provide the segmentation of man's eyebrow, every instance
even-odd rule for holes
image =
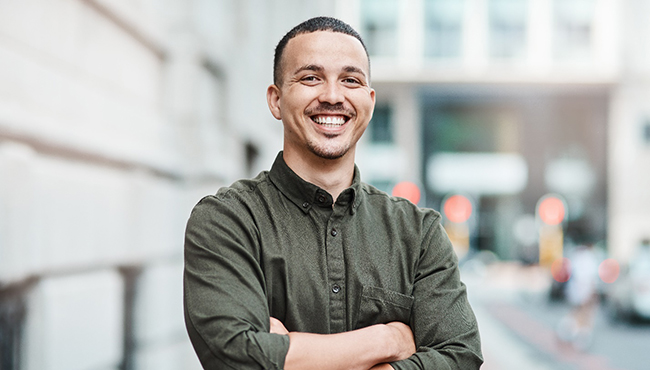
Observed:
[[[324,67],[320,65],[310,64],[306,65],[304,65],[298,68],[294,73],[294,75],[306,70],[311,71],[318,72],[322,72],[324,69]]]
[[[366,76],[366,74],[363,69],[360,68],[355,66],[347,66],[343,68],[343,71],[350,73],[357,73],[362,74],[365,78]]]
[[[294,75],[299,73],[303,71],[309,71],[320,72],[324,71],[324,67],[320,65],[314,64],[308,64],[300,67],[294,72]],[[363,69],[355,66],[343,66],[342,71],[349,73],[358,73],[367,78],[366,74]]]

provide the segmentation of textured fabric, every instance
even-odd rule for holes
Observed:
[[[185,247],[184,297],[187,330],[205,369],[282,369],[288,348],[288,337],[269,333],[269,316],[282,320],[288,330],[323,334],[347,331],[379,323],[400,321],[411,325],[419,351],[409,359],[391,364],[397,369],[478,369],[482,361],[477,323],[467,300],[465,287],[460,281],[456,257],[436,211],[421,209],[404,199],[392,197],[362,182],[356,167],[352,186],[341,193],[335,204],[326,191],[301,179],[285,163],[280,152],[271,170],[249,180],[242,180],[203,199],[195,206],[187,225]]]

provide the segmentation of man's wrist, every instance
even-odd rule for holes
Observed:
[[[415,353],[416,349],[412,332],[410,327],[400,322],[392,322],[384,325],[384,326],[388,333],[385,338],[388,342],[386,346],[389,357],[387,358],[385,362],[391,362],[406,359]]]

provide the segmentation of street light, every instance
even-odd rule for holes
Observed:
[[[466,255],[469,250],[470,244],[470,234],[471,227],[470,223],[474,212],[474,206],[472,200],[467,196],[459,194],[452,194],[443,199],[441,210],[445,219],[443,224],[458,257],[461,258]]]
[[[564,222],[567,218],[568,209],[566,201],[559,194],[546,194],[539,199],[536,208],[536,215],[538,220],[539,230],[539,263],[543,266],[551,266],[553,262],[563,257],[563,250]]]

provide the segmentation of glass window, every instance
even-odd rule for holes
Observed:
[[[425,43],[424,52],[426,57],[443,58],[455,58],[460,57],[462,48],[462,34],[463,14],[464,0],[425,0]]]
[[[376,105],[373,116],[369,125],[370,137],[372,143],[379,144],[390,144],[394,142],[392,116],[392,110],[390,106],[386,105]]]
[[[594,0],[554,0],[554,52],[556,57],[560,59],[578,59],[588,57],[591,51],[593,14],[595,5]]]
[[[444,152],[477,153],[495,152],[500,153],[509,153],[516,152],[519,147],[519,121],[509,118],[513,115],[507,108],[459,103],[439,106],[435,105],[424,107],[423,129],[425,153]]]
[[[526,49],[527,23],[527,17],[528,5],[527,0],[489,0],[489,48],[491,57],[497,59],[517,59],[523,57]]]
[[[362,14],[362,35],[370,54],[374,56],[397,56],[398,11],[398,0],[362,0],[361,4]]]

